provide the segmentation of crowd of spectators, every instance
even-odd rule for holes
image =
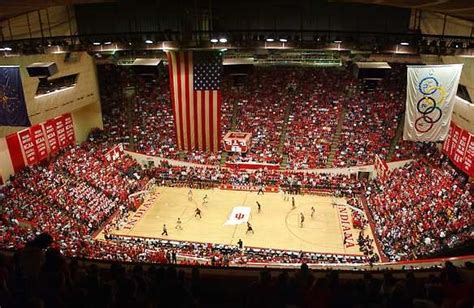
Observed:
[[[353,176],[338,174],[312,173],[289,171],[279,172],[281,171],[263,169],[255,170],[233,169],[214,167],[203,167],[173,166],[165,161],[158,166],[148,169],[144,171],[147,177],[156,179],[158,185],[175,186],[183,186],[199,188],[217,187],[221,184],[240,186],[253,187],[268,186],[282,189],[288,191],[292,188],[298,193],[323,192],[329,192],[337,190],[347,196],[352,196],[362,191],[363,181],[359,181]]]
[[[401,260],[421,257],[446,248],[451,248],[473,238],[474,215],[473,210],[474,198],[473,189],[465,177],[453,168],[445,157],[437,151],[433,151],[428,153],[425,159],[414,161],[403,167],[394,170],[390,176],[385,182],[375,181],[367,187],[366,195],[369,209],[376,226],[376,234],[382,244],[385,254],[392,260]]]
[[[285,121],[285,115],[288,111],[289,106],[301,98],[296,86],[297,75],[302,71],[292,68],[260,67],[256,67],[253,72],[248,75],[243,89],[238,92],[238,96],[234,98],[238,101],[239,115],[236,130],[243,132],[248,132],[252,134],[252,143],[251,147],[247,153],[235,153],[229,157],[229,161],[236,162],[251,162],[272,163],[279,164],[282,158],[279,152],[280,139]]]
[[[100,66],[99,73],[104,119],[104,133],[116,143],[120,142],[126,145],[128,149],[147,155],[163,157],[169,159],[178,159],[200,164],[213,165],[219,163],[221,158],[220,152],[215,154],[197,150],[189,151],[178,151],[176,144],[176,138],[168,76],[166,70],[162,69],[154,76],[140,76],[127,68],[111,65]],[[222,132],[226,132],[230,124],[230,119],[232,115],[232,89],[229,81],[225,80],[223,89],[222,114],[221,118]]]
[[[284,152],[288,155],[288,168],[293,169],[306,169],[323,168],[326,166],[332,143],[343,106],[347,104],[345,93],[354,81],[351,76],[343,69],[338,70],[332,69],[301,69],[298,74],[296,81],[298,85],[297,90],[300,95],[293,101],[292,110],[287,125],[287,129]]]
[[[256,67],[237,86],[230,74],[224,74],[222,92],[221,128],[222,136],[231,129],[231,118],[236,116],[234,130],[252,133],[252,144],[248,153],[231,153],[226,160],[230,162],[282,163],[282,153],[288,156],[288,169],[309,169],[326,167],[338,122],[342,122],[342,129],[332,166],[339,167],[372,164],[377,153],[385,160],[404,108],[404,66],[393,64],[391,72],[371,93],[364,90],[363,83],[355,80],[349,69],[321,69],[298,67]],[[149,155],[210,165],[220,164],[223,152],[211,153],[204,151],[177,151],[176,138],[167,70],[162,68],[156,76],[148,77],[137,75],[127,68],[109,65],[99,67],[105,131],[111,140],[124,143],[129,149]],[[412,143],[401,142],[395,149],[394,160],[414,157],[416,150]],[[345,107],[346,112],[341,120],[341,112]],[[131,91],[131,97],[127,98],[127,91]],[[282,141],[282,134],[287,134]]]
[[[405,74],[402,69],[402,66],[393,65],[390,73],[386,79],[380,81],[380,83],[374,91],[368,92],[361,83],[355,85],[347,92],[348,98],[347,110],[345,114],[339,144],[332,164],[336,167],[345,167],[359,165],[366,165],[373,164],[375,159],[375,154],[379,155],[382,159],[386,159],[388,154],[392,139],[394,138],[401,115],[404,109],[404,87],[403,82]]]
[[[197,167],[175,166],[165,162],[158,166],[143,170],[135,161],[126,155],[115,161],[105,160],[105,153],[118,142],[143,153],[215,166],[221,159],[221,153],[212,154],[196,151],[179,153],[175,146],[174,127],[167,76],[163,72],[158,79],[139,77],[117,66],[105,66],[100,69],[104,114],[104,132],[94,132],[92,140],[80,146],[69,148],[48,162],[27,168],[15,176],[11,183],[2,187],[1,240],[4,247],[19,248],[37,232],[48,232],[57,240],[57,244],[66,255],[103,258],[108,260],[166,262],[166,245],[152,245],[130,241],[95,241],[90,235],[97,230],[118,210],[123,211],[129,207],[128,196],[142,189],[149,179],[155,179],[159,185],[207,188],[223,185],[265,187],[269,186],[299,193],[336,191],[348,197],[365,192],[369,209],[385,254],[394,261],[427,255],[464,242],[473,236],[471,228],[474,222],[472,211],[473,197],[471,185],[443,158],[427,144],[400,142],[395,148],[394,159],[417,158],[418,153],[423,153],[425,157],[397,170],[384,182],[378,180],[370,182],[343,175],[286,171],[225,169],[218,166]],[[375,153],[386,159],[403,107],[399,98],[403,97],[400,67],[396,68],[375,92],[367,93],[348,76],[346,70],[320,70],[285,67],[256,67],[241,87],[234,87],[228,75],[224,81],[222,123],[225,130],[230,129],[232,115],[237,114],[236,130],[253,133],[253,143],[249,153],[232,155],[228,160],[280,163],[282,158],[279,148],[284,126],[287,135],[282,152],[288,155],[289,169],[304,169],[322,167],[327,163],[331,141],[344,105],[347,111],[343,119],[341,139],[334,161],[334,166],[349,166],[373,163]],[[276,254],[271,251],[247,249],[240,261],[291,260],[310,262],[313,256],[300,257],[294,252]],[[352,222],[361,229],[367,223],[355,213]],[[192,255],[199,256],[208,250],[199,247],[191,250]],[[224,254],[218,258],[212,255],[213,262],[224,263]],[[129,100],[127,90],[135,93]],[[367,247],[367,241],[363,239],[362,246]],[[285,124],[285,114],[290,119]],[[111,79],[104,83],[104,76]],[[362,207],[356,201],[353,206]]]
[[[366,273],[330,271],[325,272],[312,270],[304,262],[298,270],[228,271],[224,269],[210,269],[178,267],[172,265],[164,266],[114,263],[106,264],[83,263],[74,259],[69,261],[58,249],[51,247],[51,239],[44,234],[30,242],[11,259],[0,254],[0,306],[5,307],[213,307],[422,307],[472,307],[472,264],[466,264],[466,269],[459,269],[447,261],[443,269],[433,269],[420,275],[414,271],[374,273]]]
[[[363,208],[354,196],[365,192],[370,213],[376,227],[376,236],[380,239],[384,253],[392,260],[410,259],[430,254],[447,247],[452,247],[471,238],[474,219],[472,212],[473,196],[471,186],[441,156],[433,147],[427,153],[426,159],[413,162],[406,166],[395,170],[385,182],[377,180],[368,183],[350,176],[287,171],[259,170],[250,171],[213,167],[196,167],[174,166],[164,162],[159,166],[143,169],[127,156],[115,161],[103,160],[104,155],[109,149],[101,144],[97,138],[77,147],[70,147],[49,161],[33,167],[28,167],[15,176],[10,183],[1,188],[2,210],[1,240],[3,248],[21,248],[24,243],[38,232],[48,232],[57,240],[57,245],[66,255],[127,261],[167,262],[166,254],[170,247],[162,243],[139,240],[114,240],[104,241],[94,240],[91,234],[104,224],[118,209],[124,210],[137,205],[126,203],[127,195],[142,189],[151,178],[159,185],[207,188],[224,185],[264,187],[268,186],[298,193],[315,192],[336,192],[349,198],[349,204],[359,209]],[[171,247],[173,251],[196,257],[208,257],[213,264],[223,264],[227,262],[288,262],[302,260],[309,263],[327,261],[346,262],[345,257],[246,248],[243,254],[233,248],[223,253],[228,247],[215,247],[204,244],[187,243],[186,247]],[[368,222],[355,214],[352,222],[363,229]],[[371,242],[363,238],[360,244],[370,252]],[[218,255],[208,254],[218,250]]]

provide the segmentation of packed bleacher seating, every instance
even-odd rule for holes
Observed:
[[[376,225],[376,233],[382,244],[385,253],[391,260],[400,260],[416,258],[432,254],[447,247],[451,248],[472,239],[473,235],[472,230],[474,219],[472,208],[474,201],[474,196],[472,188],[465,177],[454,169],[442,154],[435,150],[426,153],[426,159],[414,161],[403,167],[394,170],[386,182],[375,181],[368,188],[366,193],[368,205]]]
[[[226,73],[223,82],[223,97],[221,122],[223,135],[230,129],[233,116],[235,125],[232,129],[252,133],[252,145],[249,152],[244,154],[234,153],[226,159],[231,162],[250,162],[281,163],[283,152],[288,156],[288,169],[309,169],[326,167],[333,140],[339,143],[332,164],[337,167],[372,164],[376,153],[386,160],[404,107],[403,81],[404,71],[402,65],[393,65],[392,72],[372,93],[365,92],[362,82],[354,79],[349,69],[322,69],[295,67],[257,67],[247,75],[245,81],[237,87],[232,81],[232,77]],[[106,65],[99,69],[102,98],[104,105],[104,128],[107,135],[116,142],[122,142],[130,149],[145,154],[211,165],[221,162],[221,152],[213,154],[201,151],[177,152],[167,72],[164,68],[153,79],[136,75],[124,67]],[[394,149],[393,159],[397,160],[413,157],[414,145],[401,142]],[[339,141],[333,139],[339,121],[343,123]],[[126,98],[126,87],[134,87],[131,101]],[[345,108],[345,114],[341,120],[341,111]],[[109,82],[109,77],[116,82]]]
[[[236,153],[228,159],[233,162],[246,161],[273,163],[281,163],[281,155],[278,151],[282,131],[281,129],[285,121],[285,115],[289,106],[298,96],[292,84],[295,79],[298,70],[287,68],[261,67],[263,68],[255,68],[254,72],[248,75],[245,86],[236,98],[238,100],[239,116],[236,129],[238,131],[252,133],[252,146],[248,153],[242,154]]]
[[[167,72],[163,70],[153,78],[136,75],[129,69],[112,65],[104,65],[99,71],[101,83],[101,95],[104,107],[104,133],[116,142],[124,143],[130,149],[139,153],[171,159],[179,159],[202,164],[217,164],[220,160],[220,155],[199,151],[182,152],[181,156],[176,146],[175,132]],[[230,102],[226,97],[223,102],[221,123],[225,129],[229,123],[229,117],[232,113]],[[127,98],[127,92],[131,92],[131,98]],[[109,77],[116,82],[110,82]]]
[[[298,86],[296,89],[300,95],[293,103],[291,112],[288,122],[285,145],[285,152],[288,156],[288,168],[293,169],[307,169],[322,168],[326,166],[332,143],[342,108],[347,104],[345,97],[345,92],[350,85],[354,82],[344,69],[337,70],[319,69],[303,69],[296,80]]]
[[[347,109],[344,119],[339,145],[333,163],[334,167],[342,167],[373,164],[376,153],[383,159],[387,158],[392,139],[394,138],[401,115],[404,108],[404,99],[403,75],[402,66],[393,65],[391,72],[387,78],[381,81],[378,87],[372,92],[368,92],[364,88],[362,84],[356,85],[348,92],[349,94]]]
[[[201,188],[216,187],[220,184],[227,184],[237,186],[248,186],[255,187],[262,186],[281,187],[286,190],[294,187],[296,192],[327,192],[338,190],[348,196],[361,192],[362,186],[362,182],[353,177],[339,174],[334,174],[295,172],[290,171],[282,172],[271,170],[254,170],[252,171],[215,168],[211,167],[197,167],[171,166],[167,162],[163,162],[160,166],[145,170],[148,177],[156,179],[158,184],[169,186],[185,186]]]

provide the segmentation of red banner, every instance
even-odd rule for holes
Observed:
[[[66,114],[53,119],[49,120],[44,123],[38,124],[19,132],[6,136],[7,143],[14,171],[17,172],[26,165],[31,165],[48,157],[48,154],[56,152],[70,144],[74,144],[75,140],[74,129],[71,114]]]
[[[55,118],[55,127],[58,140],[60,149],[61,148],[64,148],[67,144],[66,134],[64,120],[64,116],[60,116]]]
[[[47,122],[43,124],[45,129],[48,144],[50,153],[56,153],[59,149],[59,144],[56,132],[55,125],[55,121],[53,120],[48,120]]]
[[[467,173],[470,177],[474,175],[474,135],[470,133],[470,137],[464,158],[464,164],[465,170],[468,170]]]
[[[64,117],[65,133],[68,146],[69,145],[71,145],[75,143],[75,138],[73,122],[71,115],[72,114],[66,114],[62,116]]]
[[[388,165],[385,161],[381,159],[379,155],[376,155],[375,157],[374,168],[376,172],[378,177],[380,178],[382,182],[385,182],[387,179],[390,173]]]
[[[40,161],[44,159],[48,156],[48,151],[46,143],[45,136],[43,130],[42,125],[35,125],[30,128],[30,130],[31,134],[37,155],[37,160]]]
[[[19,131],[18,135],[20,142],[20,146],[21,144],[26,160],[26,165],[31,165],[35,164],[38,160],[37,159],[37,154],[35,149],[35,145],[33,141],[30,129],[25,129],[27,130]]]
[[[278,170],[281,166],[278,164],[256,163],[258,162],[234,162],[236,163],[230,162],[226,162],[225,165],[226,168],[239,169],[261,169],[274,170]]]
[[[443,151],[451,160],[454,164],[469,176],[474,176],[474,167],[473,163],[474,157],[474,134],[470,133],[467,131],[459,127],[453,122],[451,122],[450,130],[446,139],[443,145]]]
[[[116,160],[120,158],[120,157],[124,155],[124,149],[123,144],[120,143],[114,147],[106,153],[104,155],[106,161]]]
[[[6,136],[6,139],[11,160],[14,171],[17,172],[22,169],[25,165],[20,143],[19,138],[17,133]]]

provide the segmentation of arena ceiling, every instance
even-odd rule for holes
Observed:
[[[113,2],[116,0],[44,0],[40,1],[36,0],[5,0],[0,2],[0,21],[23,14],[28,12],[46,8],[54,6],[69,5],[78,4],[101,3],[106,2]]]
[[[474,21],[474,4],[473,0],[327,0],[331,2],[365,3],[368,4],[385,5],[398,7],[424,10],[437,12],[465,19]],[[5,0],[0,2],[0,20],[2,20],[35,10],[42,9],[53,6],[63,5],[84,4],[95,3],[114,2],[117,0],[44,0],[40,1],[36,0]],[[287,2],[288,6],[293,2],[284,0],[279,2],[279,4]],[[276,4],[271,2],[268,5]]]
[[[428,11],[436,12],[472,21],[474,21],[474,0],[328,0],[331,2],[343,2],[371,4],[393,6],[403,8],[418,9]]]

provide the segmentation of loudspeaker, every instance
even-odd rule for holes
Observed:
[[[27,69],[28,73],[30,77],[38,77],[45,78],[52,76],[58,72],[58,69],[56,63],[52,62],[47,63],[43,62],[39,63],[34,63],[28,66]]]

